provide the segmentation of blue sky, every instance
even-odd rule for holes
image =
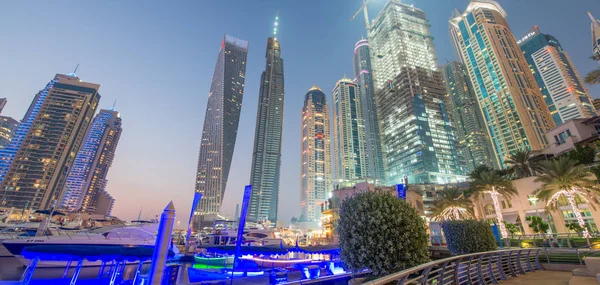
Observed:
[[[117,100],[116,109],[121,112],[124,130],[109,178],[108,190],[117,200],[114,214],[126,219],[135,218],[143,206],[142,218],[152,218],[172,199],[176,205],[179,221],[185,223],[191,203],[201,131],[210,83],[221,39],[224,33],[249,41],[249,52],[246,84],[239,133],[223,208],[224,213],[233,214],[236,204],[240,203],[244,184],[248,184],[260,77],[265,65],[264,57],[267,37],[271,35],[274,15],[278,9],[280,16],[278,38],[281,42],[285,73],[285,108],[280,207],[280,218],[288,221],[299,212],[299,193],[300,121],[303,96],[313,84],[319,85],[330,98],[333,84],[344,75],[352,77],[352,53],[355,42],[366,35],[362,17],[351,23],[350,18],[361,5],[361,0],[251,1],[133,0],[41,1],[0,1],[0,97],[8,97],[8,104],[3,114],[21,119],[35,93],[58,73],[70,73],[79,62],[78,74],[83,80],[101,84],[101,108],[108,108]],[[555,35],[570,54],[578,70],[583,74],[599,66],[587,58],[591,55],[590,21],[586,14],[587,9],[600,18],[600,6],[597,0],[579,0],[575,1],[543,0],[515,1],[501,0],[514,34],[520,38],[532,25],[538,25],[543,32]],[[453,9],[465,10],[468,0],[406,0],[428,13],[440,63],[453,58],[447,30],[447,21]],[[369,6],[371,17],[375,16],[386,0],[372,0]],[[600,87],[590,88],[593,97],[600,98]]]

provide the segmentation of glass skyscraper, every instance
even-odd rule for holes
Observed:
[[[316,222],[320,219],[321,211],[321,204],[327,200],[332,190],[331,171],[331,145],[329,113],[326,96],[319,87],[313,86],[305,96],[304,105],[302,111],[302,126],[301,130],[302,134],[301,151],[301,193],[300,198],[301,212],[300,221],[306,221]]]
[[[282,136],[283,130],[284,88],[284,82],[283,61],[279,41],[273,37],[269,37],[267,42],[265,71],[261,74],[261,80],[256,125],[250,183],[253,187],[248,213],[248,221],[270,220],[274,225],[277,221],[279,193]]]
[[[354,65],[354,82],[357,84],[360,91],[361,110],[364,123],[365,143],[365,151],[367,166],[364,176],[372,178],[376,180],[381,184],[385,184],[385,169],[380,138],[380,133],[375,100],[375,86],[373,80],[369,45],[368,40],[362,39],[356,43],[354,51],[353,61]]]
[[[11,142],[7,147],[0,150],[0,202],[3,207],[14,207],[20,209],[48,209],[61,199],[67,176],[93,117],[100,97],[98,84],[83,82],[73,74],[65,75],[57,74],[47,86],[37,94],[16,131]]]
[[[360,89],[350,78],[343,78],[336,83],[332,93],[333,133],[333,158],[335,171],[334,180],[338,181],[343,180],[355,180],[367,177],[368,171],[366,149],[366,144],[363,110],[361,100]]]
[[[545,133],[555,126],[542,95],[524,57],[522,52],[506,21],[506,13],[499,4],[491,0],[487,1],[471,1],[464,13],[455,12],[449,24],[451,35],[456,49],[466,67],[478,100],[497,159],[501,167],[506,167],[505,160],[510,154],[520,150],[540,151],[548,145]]]
[[[106,192],[107,181],[106,177],[114,159],[115,153],[120,137],[122,130],[122,120],[119,113],[112,108],[107,110],[102,109],[94,119],[86,134],[85,139],[75,159],[67,180],[65,190],[60,204],[60,208],[68,211],[79,211],[106,215],[105,211],[99,212],[98,201],[101,195]]]
[[[527,34],[518,41],[525,57],[533,74],[552,116],[554,123],[558,126],[569,120],[576,118],[587,118],[595,116],[595,110],[589,92],[566,51],[564,51],[558,40],[551,35],[541,33],[538,27],[534,26]]]
[[[427,183],[448,183],[466,180],[460,169],[455,146],[456,142],[447,113],[447,109],[443,99],[446,92],[441,73],[438,69],[432,37],[429,30],[429,21],[423,11],[410,5],[404,4],[397,0],[391,0],[385,5],[368,30],[368,37],[371,50],[371,61],[376,89],[376,102],[380,128],[380,135],[387,167],[388,184],[404,183],[405,176],[410,184]]]
[[[458,140],[457,148],[460,156],[464,159],[463,172],[468,174],[476,167],[480,165],[486,165],[493,168],[499,168],[486,130],[484,122],[478,103],[465,67],[462,63],[452,61],[443,66],[442,70],[447,91],[445,99]]]
[[[225,190],[235,145],[243,96],[248,48],[247,42],[225,34],[222,41],[210,88],[204,122],[199,153],[195,191],[204,194],[194,214],[193,229],[198,230],[203,220],[212,223],[212,218],[204,216],[215,215],[219,213]]]

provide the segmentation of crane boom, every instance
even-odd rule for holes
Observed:
[[[370,27],[368,15],[367,4],[370,0],[363,0],[363,4],[362,5],[351,18],[350,20],[353,21],[360,12],[362,9],[364,13],[365,22],[365,25],[367,29],[367,32],[370,28]]]

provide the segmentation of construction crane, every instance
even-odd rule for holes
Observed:
[[[368,16],[367,3],[371,0],[363,0],[363,2],[362,7],[358,9],[354,15],[352,16],[350,20],[353,21],[360,12],[362,9],[364,13],[365,25],[368,32],[370,29],[369,17]]]

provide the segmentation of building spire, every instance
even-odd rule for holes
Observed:
[[[274,24],[273,35],[274,40],[277,40],[277,35],[278,21],[278,17],[279,11],[277,10]]]

